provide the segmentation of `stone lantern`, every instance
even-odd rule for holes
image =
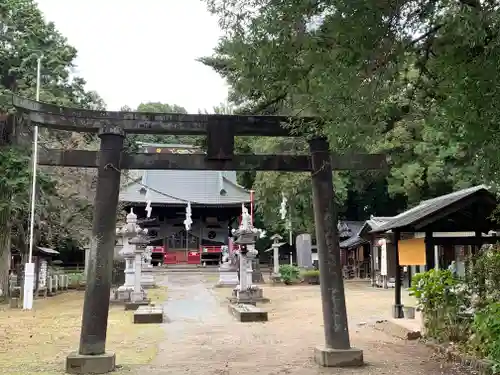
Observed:
[[[134,287],[130,297],[130,302],[135,303],[140,303],[146,300],[146,294],[144,290],[141,285],[141,279],[143,259],[142,255],[145,249],[149,242],[144,236],[139,234],[128,241],[134,250],[135,257],[134,262]]]
[[[122,238],[122,248],[119,253],[125,260],[125,281],[123,285],[118,288],[115,298],[116,300],[124,302],[130,301],[131,294],[134,290],[135,280],[135,269],[134,265],[136,256],[136,246],[130,243],[131,239],[139,235],[143,235],[147,234],[147,230],[140,227],[137,223],[137,216],[131,207],[130,213],[127,214],[126,219],[126,224],[116,230],[116,234]]]
[[[231,301],[238,303],[255,304],[256,302],[263,301],[262,289],[252,283],[252,260],[256,258],[258,252],[255,247],[256,239],[261,235],[261,231],[253,227],[249,219],[248,211],[243,207],[242,222],[239,228],[233,231],[233,235],[236,239],[234,243],[239,246],[239,283],[233,291]]]

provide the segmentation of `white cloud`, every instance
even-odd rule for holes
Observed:
[[[221,34],[216,18],[212,17],[201,0],[37,0],[47,20],[54,22],[59,30],[79,52],[77,73],[88,81],[88,89],[97,91],[104,99],[110,110],[117,110],[125,104],[135,108],[140,102],[155,101],[181,105],[191,112],[206,108],[210,111],[213,106],[225,101],[227,97],[227,87],[224,81],[212,70],[195,61],[198,57],[210,55]]]

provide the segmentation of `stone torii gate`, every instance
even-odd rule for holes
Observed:
[[[105,352],[114,243],[121,170],[138,169],[219,170],[266,170],[296,172],[311,171],[317,244],[318,248],[325,343],[315,349],[315,359],[321,366],[352,366],[361,365],[363,361],[363,352],[350,346],[337,228],[337,210],[335,205],[332,170],[357,170],[380,169],[386,166],[385,156],[356,154],[344,155],[330,155],[328,141],[323,138],[309,139],[310,155],[234,155],[234,136],[301,136],[292,133],[283,126],[293,121],[318,122],[316,118],[294,118],[279,116],[200,115],[94,111],[61,107],[13,96],[12,102],[17,111],[14,119],[30,124],[55,129],[77,132],[97,133],[100,139],[100,148],[99,152],[79,150],[56,150],[40,151],[39,165],[98,168],[97,188],[94,205],[93,228],[93,238],[89,264],[83,312],[79,351],[67,357],[66,368],[69,373],[105,373],[115,369],[115,354]],[[205,155],[192,155],[132,153],[123,152],[124,140],[127,134],[207,135],[207,149]]]

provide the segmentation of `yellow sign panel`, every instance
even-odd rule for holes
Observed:
[[[424,238],[412,238],[414,239],[401,240],[398,242],[399,256],[399,264],[402,266],[418,265],[422,265],[426,264],[425,245]]]

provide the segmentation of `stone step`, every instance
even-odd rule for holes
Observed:
[[[134,313],[134,324],[140,324],[163,323],[163,306],[155,306],[149,305],[147,306],[139,306]]]
[[[263,322],[268,321],[268,312],[258,307],[252,305],[242,304],[229,304],[229,311],[238,321],[243,322]]]

